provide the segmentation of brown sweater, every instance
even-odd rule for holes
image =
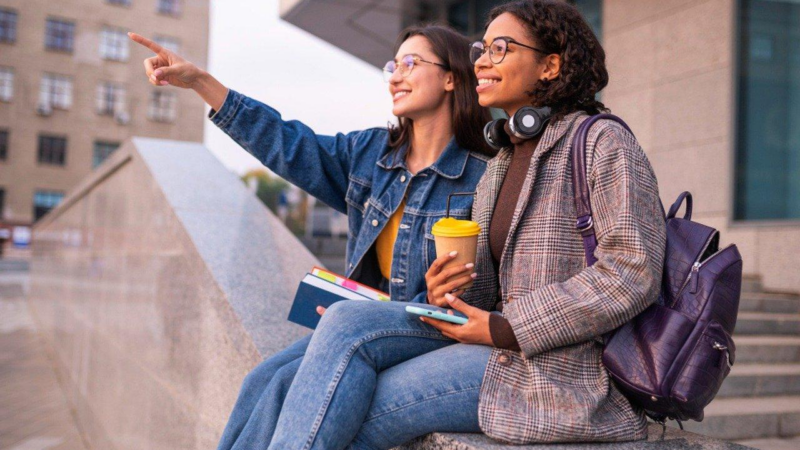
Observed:
[[[535,138],[527,140],[521,140],[511,135],[511,140],[514,146],[510,164],[496,201],[489,230],[489,245],[496,272],[498,271],[513,217],[530,164],[532,156],[539,142],[541,135]],[[496,347],[513,350],[519,350],[520,348],[515,335],[508,320],[497,314],[491,314],[489,323],[492,340]],[[503,299],[499,298],[496,306],[497,310],[502,311]]]

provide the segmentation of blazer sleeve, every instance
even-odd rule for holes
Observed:
[[[520,297],[505,306],[504,315],[509,320],[523,353],[529,357],[549,350],[582,342],[598,337],[624,324],[656,301],[660,288],[666,239],[665,225],[655,175],[642,149],[631,136],[620,127],[608,125],[600,133],[594,151],[588,179],[595,227],[598,243],[595,253],[597,261],[593,266],[585,268],[566,281],[545,286]]]
[[[347,213],[346,195],[355,148],[367,138],[371,130],[353,132],[348,134],[339,133],[333,136],[318,135],[306,125],[298,121],[284,121],[278,112],[265,104],[230,89],[227,96],[219,111],[210,110],[209,117],[212,122],[242,147],[278,175],[294,184],[333,208],[343,213]]]

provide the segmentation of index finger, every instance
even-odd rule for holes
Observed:
[[[146,47],[151,50],[157,54],[160,54],[165,51],[163,47],[156,43],[142,36],[132,32],[127,33],[131,39],[136,42]]]

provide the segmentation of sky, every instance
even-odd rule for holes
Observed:
[[[332,134],[385,125],[394,118],[391,114],[392,101],[380,70],[278,18],[278,0],[211,0],[211,16],[208,72],[228,87],[265,103],[279,111],[285,119],[301,120],[319,134]],[[263,166],[208,120],[205,123],[205,144],[229,169],[240,174],[252,168]]]

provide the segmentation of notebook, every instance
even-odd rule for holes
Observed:
[[[328,307],[334,303],[341,300],[390,301],[389,296],[385,293],[318,267],[314,267],[311,273],[306,274],[299,286],[287,320],[312,329],[316,328],[321,317],[316,311],[317,306]]]

